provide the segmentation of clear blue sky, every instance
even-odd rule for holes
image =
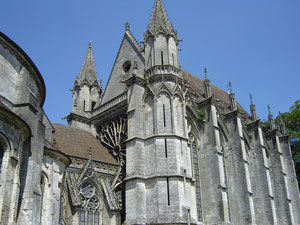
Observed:
[[[263,119],[267,117],[267,104],[270,104],[274,115],[288,110],[295,100],[300,99],[300,0],[294,0],[187,0],[163,0],[169,16],[182,41],[181,45],[180,62],[185,70],[203,78],[203,68],[208,67],[208,76],[212,83],[227,91],[228,80],[232,82],[237,99],[244,108],[249,112],[249,93],[251,92],[257,107],[259,117]],[[107,1],[99,0],[7,0],[1,2],[0,30],[18,44],[31,58],[37,66],[44,78],[47,88],[45,110],[52,122],[65,123],[60,119],[70,113],[72,102],[72,95],[68,90],[72,88],[76,76],[80,71],[88,46],[89,39],[93,41],[93,47],[98,76],[106,83],[125,31],[124,25],[127,20],[131,23],[131,30],[138,40],[142,40],[143,35],[151,16],[154,0],[111,0]]]

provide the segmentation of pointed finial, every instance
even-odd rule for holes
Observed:
[[[230,81],[229,80],[229,84],[230,94],[234,93],[232,91],[232,85]]]
[[[127,32],[130,28],[130,24],[131,23],[127,22],[125,24],[125,29]]]
[[[205,88],[205,96],[206,98],[210,98],[212,95],[211,91],[210,82],[208,79],[207,74],[207,69],[206,67],[204,68],[205,78],[204,82]]]
[[[207,68],[205,66],[204,70],[205,76],[205,80],[208,80],[207,73]]]
[[[253,105],[253,103],[252,94],[250,92],[250,97],[251,105]]]
[[[89,147],[89,158],[91,158],[92,154],[92,147]]]
[[[92,48],[92,41],[90,39],[89,44],[89,48]]]
[[[280,132],[284,135],[286,135],[286,127],[284,121],[283,121],[281,112],[279,110],[279,121],[280,119],[279,124]]]
[[[253,121],[257,121],[258,119],[257,112],[256,111],[256,107],[253,103],[252,95],[250,92],[250,99],[251,103],[250,107],[252,119]]]
[[[270,124],[270,129],[273,130],[276,128],[275,125],[274,119],[272,114],[271,111],[270,105],[268,103],[268,109],[269,113],[268,117]]]

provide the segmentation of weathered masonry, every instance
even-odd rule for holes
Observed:
[[[256,225],[300,225],[300,203],[298,186],[291,154],[289,139],[283,123],[276,127],[269,107],[270,128],[264,132],[256,113],[256,109],[251,96],[250,115],[238,104],[230,83],[230,94],[211,84],[206,71],[204,81],[181,68],[179,54],[180,39],[168,17],[162,0],[156,0],[151,20],[148,25],[142,42],[138,42],[130,30],[130,24],[126,23],[124,36],[106,87],[98,80],[91,41],[82,68],[73,85],[72,112],[67,116],[68,126],[51,123],[43,109],[45,97],[45,85],[42,76],[32,61],[20,47],[6,36],[0,32],[0,224],[57,225],[120,225],[155,224]]]

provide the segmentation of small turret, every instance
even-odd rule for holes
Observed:
[[[84,63],[82,67],[79,75],[76,79],[74,83],[73,92],[73,112],[81,112],[92,111],[100,102],[100,98],[102,91],[102,82],[98,83],[96,68],[93,55],[92,48],[92,42],[90,41],[86,57]]]
[[[144,37],[145,52],[146,66],[146,70],[154,66],[166,65],[170,65],[179,68],[178,53],[178,42],[180,41],[177,36],[177,32],[173,28],[173,26],[169,19],[163,4],[161,0],[156,0],[155,3],[153,12],[151,20],[146,33]]]

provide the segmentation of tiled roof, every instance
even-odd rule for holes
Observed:
[[[112,164],[118,165],[117,161],[113,158],[94,136],[89,132],[71,127],[58,124],[53,124],[55,130],[54,134],[53,132],[51,143],[58,149],[67,155],[77,157],[89,159],[89,148],[92,147],[92,152],[91,159],[97,161]]]
[[[183,77],[184,83],[188,84],[189,86],[189,90],[193,93],[203,98],[204,101],[204,81],[198,77],[184,70],[181,72],[183,73]],[[211,84],[211,91],[217,101],[218,106],[222,107],[223,108],[225,112],[229,112],[230,103],[230,99],[229,94],[225,91]],[[238,104],[238,107],[243,118],[247,119],[248,117],[249,119],[249,115],[247,112],[243,107]]]

